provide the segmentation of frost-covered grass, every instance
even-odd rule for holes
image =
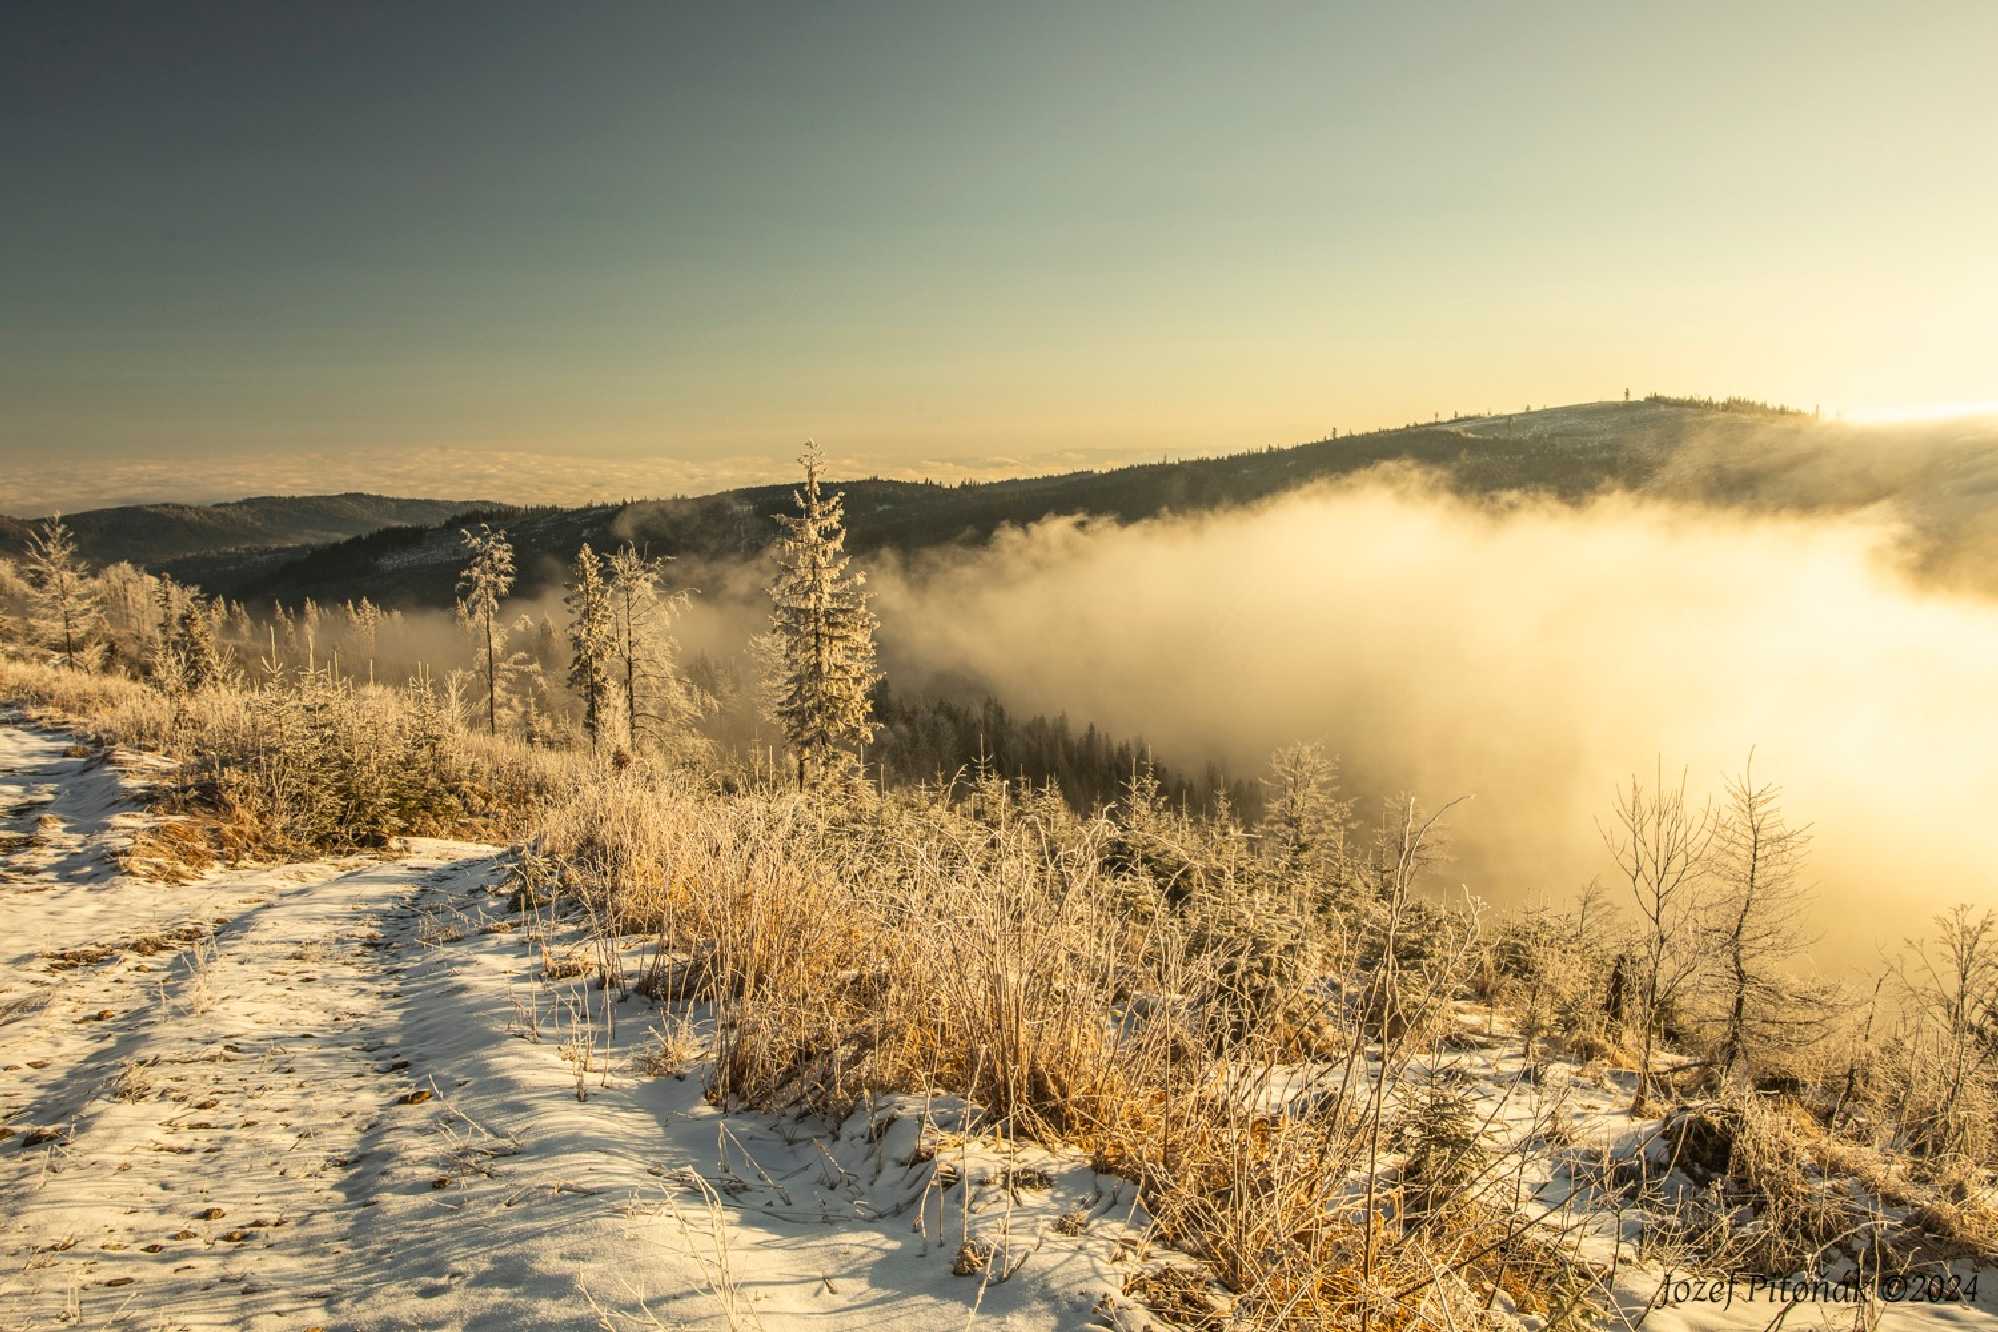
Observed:
[[[1517,1126],[1498,1143],[1433,1097],[1457,1024],[1451,1002],[1476,952],[1465,920],[1417,910],[1391,869],[1358,876],[1353,911],[1328,911],[1244,862],[1199,860],[1222,846],[1174,849],[1175,825],[1155,807],[1078,820],[1057,801],[988,782],[963,806],[921,796],[842,806],[782,794],[725,797],[633,772],[587,783],[550,812],[521,872],[529,895],[572,896],[606,942],[642,932],[655,943],[652,962],[628,981],[647,993],[712,1005],[717,1037],[710,1092],[719,1103],[807,1111],[837,1121],[870,1095],[943,1093],[981,1107],[1002,1135],[1078,1149],[1137,1184],[1161,1240],[1203,1261],[1200,1279],[1149,1274],[1132,1288],[1181,1321],[1230,1317],[1239,1326],[1308,1328],[1369,1317],[1385,1328],[1427,1321],[1448,1305],[1543,1313],[1590,1300],[1597,1278],[1564,1236],[1523,1221],[1513,1167],[1534,1137]],[[1129,856],[1179,866],[1178,889],[1113,868]],[[1357,979],[1347,989],[1327,990],[1328,973]],[[1420,918],[1426,937],[1397,941]]]
[[[948,791],[727,791],[701,771],[528,748],[467,733],[428,692],[305,681],[171,698],[128,680],[6,665],[0,692],[46,717],[79,719],[102,741],[172,755],[174,802],[200,815],[224,857],[378,847],[410,833],[484,831],[525,841],[503,890],[505,919],[457,904],[426,913],[409,934],[423,950],[508,947],[528,955],[535,984],[571,987],[569,1009],[524,1009],[518,1025],[557,1051],[577,1105],[588,1104],[612,1049],[639,1075],[692,1086],[714,1113],[795,1116],[839,1142],[865,1142],[882,1105],[955,1107],[948,1122],[922,1119],[895,1185],[949,1191],[947,1145],[992,1160],[1025,1152],[1045,1174],[1083,1161],[1129,1187],[1146,1241],[1172,1257],[1123,1271],[1124,1323],[1139,1304],[1189,1327],[1572,1325],[1639,1317],[1662,1272],[1960,1272],[1994,1260],[1989,1070],[1979,1049],[1948,1045],[1919,1009],[1852,1040],[1816,1031],[1768,1088],[1713,1078],[1696,995],[1667,1015],[1653,1096],[1634,1112],[1638,1055],[1621,975],[1630,940],[1588,908],[1491,920],[1476,903],[1438,905],[1416,891],[1434,829],[1409,806],[1313,855],[1283,854],[1229,822],[1175,815],[1139,777],[1116,807],[1081,818],[1056,795],[977,778]],[[1006,1244],[963,1224],[951,1262],[986,1282],[1012,1262]],[[640,998],[658,1006],[647,1022],[604,1023]],[[1968,1076],[1938,1075],[1950,1048],[1969,1059]],[[1023,1174],[987,1198],[1034,1190],[1040,1176]]]
[[[483,736],[463,728],[437,693],[428,687],[364,685],[317,671],[251,688],[217,687],[173,695],[129,678],[0,659],[0,697],[25,709],[27,715],[80,729],[101,744],[169,755],[179,761],[169,799],[181,812],[197,817],[208,849],[226,859],[269,858],[378,847],[399,836],[507,836],[524,831],[551,794],[574,780],[579,757]],[[198,862],[203,847],[183,841],[182,855]]]
[[[1407,870],[1424,856],[1417,823],[1392,820],[1328,882],[1276,872],[1233,835],[1131,800],[1095,818],[1077,818],[1056,800],[986,780],[961,800],[912,793],[834,803],[781,792],[723,796],[687,780],[634,770],[586,781],[548,812],[521,872],[535,894],[574,902],[601,940],[650,938],[653,958],[624,980],[653,995],[711,1005],[717,1029],[710,1093],[720,1103],[842,1116],[869,1095],[947,1093],[984,1108],[1001,1133],[1081,1150],[1137,1184],[1160,1239],[1203,1262],[1203,1280],[1147,1277],[1132,1288],[1192,1326],[1224,1315],[1240,1327],[1435,1326],[1469,1310],[1561,1323],[1639,1314],[1663,1267],[1770,1276],[1964,1271],[1996,1260],[1989,1167],[1973,1157],[1921,1155],[1912,1130],[1934,1107],[1904,1070],[1920,1062],[1919,1031],[1902,1031],[1856,1061],[1830,1038],[1792,1060],[1779,1091],[1715,1085],[1705,1060],[1668,1052],[1646,1109],[1632,1113],[1636,1042],[1604,1007],[1620,939],[1567,916],[1497,921],[1414,897]]]
[[[123,873],[102,856],[85,868],[32,847],[7,856],[9,924],[0,952],[0,1329],[418,1327],[867,1329],[884,1325],[957,1332],[976,1309],[978,1326],[1072,1327],[1121,1299],[1122,1278],[1152,1262],[1134,1186],[1072,1153],[985,1133],[977,1109],[943,1096],[868,1096],[837,1124],[723,1109],[707,1098],[715,1024],[698,1003],[655,1013],[637,993],[601,986],[596,966],[548,968],[548,958],[587,960],[592,941],[574,906],[525,900],[510,888],[500,847],[418,840],[384,855],[223,870],[169,885]],[[69,737],[0,724],[0,792],[53,785],[53,807],[97,845],[127,825],[83,828],[84,812],[113,807],[140,818],[118,767],[68,755]],[[627,939],[618,954],[632,971],[646,945]]]

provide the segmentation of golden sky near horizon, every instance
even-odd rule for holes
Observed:
[[[0,504],[18,511],[134,497],[201,498],[305,486],[373,460],[398,489],[471,495],[499,463],[573,487],[562,463],[696,490],[758,478],[810,434],[862,471],[987,473],[1012,461],[1215,453],[1466,412],[1660,392],[1747,395],[1874,420],[1998,401],[1998,174],[1989,169],[1998,7],[1963,0],[1911,7],[1840,2],[1743,6],[1427,5],[803,6],[708,14],[661,6],[607,6],[579,22],[534,7],[250,11],[206,25],[52,7],[0,18],[0,130],[15,187],[0,223]]]

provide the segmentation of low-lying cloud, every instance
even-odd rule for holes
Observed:
[[[1757,774],[1782,783],[1793,819],[1814,821],[1827,961],[1861,965],[1953,901],[1998,905],[1998,839],[1990,808],[1998,743],[1998,606],[1917,591],[1885,556],[1902,536],[1877,515],[1837,519],[1759,516],[1628,498],[1491,506],[1379,480],[1298,494],[1253,510],[1121,526],[1066,519],[1003,534],[988,550],[928,558],[876,574],[884,625],[901,671],[970,674],[1019,710],[1059,712],[1148,738],[1176,764],[1215,758],[1246,772],[1293,738],[1321,739],[1344,756],[1350,788],[1378,795],[1408,789],[1431,803],[1474,794],[1456,814],[1453,880],[1501,904],[1568,894],[1608,867],[1594,826],[1619,778],[1688,766],[1695,790],[1715,790],[1755,746]]]

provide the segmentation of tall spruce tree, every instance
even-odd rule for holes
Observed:
[[[483,640],[489,735],[496,735],[501,673],[500,653],[507,632],[497,617],[501,601],[513,587],[515,576],[514,554],[505,531],[493,531],[483,523],[477,533],[461,529],[461,538],[470,558],[458,581],[458,613],[462,621]]]
[[[101,648],[96,636],[100,623],[96,584],[79,557],[73,534],[58,514],[29,532],[25,567],[29,592],[30,625],[37,639],[60,654],[71,669],[95,665]]]
[[[564,603],[572,613],[569,634],[571,659],[568,682],[584,706],[583,724],[593,749],[599,748],[611,715],[612,664],[616,655],[616,634],[602,563],[587,543],[580,548]]]
[[[148,670],[153,677],[170,691],[181,688],[181,666],[177,643],[182,612],[194,594],[191,590],[177,583],[170,575],[162,573],[154,581],[152,589],[156,626],[152,639]]]
[[[830,776],[844,745],[867,743],[874,735],[870,693],[877,680],[874,633],[878,624],[863,589],[865,573],[850,570],[843,524],[843,495],[822,493],[819,477],[824,455],[810,441],[799,461],[806,471],[803,491],[793,493],[799,514],[777,518],[788,533],[782,541],[778,572],[769,590],[774,605],[767,649],[771,709],[796,759],[800,784],[809,786]]]

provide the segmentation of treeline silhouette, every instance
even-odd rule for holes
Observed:
[[[1065,714],[1014,717],[992,696],[973,702],[938,696],[902,695],[884,682],[875,689],[874,710],[879,729],[866,758],[889,787],[951,781],[959,773],[974,777],[982,769],[1010,781],[1024,780],[1038,787],[1052,779],[1071,808],[1085,814],[1123,799],[1135,775],[1149,769],[1166,804],[1198,814],[1212,813],[1222,793],[1235,814],[1252,822],[1260,817],[1264,796],[1258,781],[1233,779],[1211,762],[1194,776],[1158,763],[1142,737],[1117,739],[1089,723],[1078,732]]]
[[[1799,416],[1812,415],[1801,409],[1739,396],[1717,399],[1710,397],[1678,396],[1653,393],[1642,399],[1648,404],[1695,408],[1741,414],[1769,416]]]

